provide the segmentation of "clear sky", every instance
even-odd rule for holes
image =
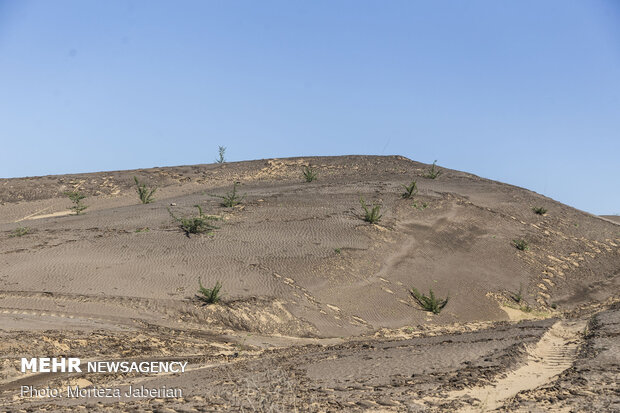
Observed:
[[[288,156],[359,154],[398,154],[429,163],[438,158],[438,164],[528,188],[591,213],[620,214],[620,0],[446,1],[288,1],[114,1],[12,1],[0,0],[0,178],[213,162],[219,145],[225,145],[229,161]]]

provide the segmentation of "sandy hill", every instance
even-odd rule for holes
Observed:
[[[0,180],[0,317],[6,342],[21,343],[20,352],[77,350],[73,343],[79,338],[91,343],[91,357],[114,350],[118,354],[160,354],[195,354],[207,336],[222,346],[240,342],[262,348],[300,340],[386,335],[404,326],[452,326],[456,323],[493,322],[532,316],[551,317],[585,306],[616,299],[620,285],[620,226],[524,189],[444,168],[436,179],[425,177],[430,166],[398,156],[347,156],[339,157],[310,157]],[[217,216],[212,233],[186,236],[172,216],[196,217],[198,204],[206,214]],[[439,316],[424,312],[410,294],[410,287],[450,299]],[[221,281],[224,296],[222,305],[205,306],[195,297],[199,278],[207,288]],[[63,193],[74,190],[84,192],[87,208],[82,215],[68,215],[71,202]],[[375,225],[364,222],[360,199],[381,206],[382,219]],[[157,189],[154,203],[140,204],[133,177]],[[244,202],[234,208],[223,207],[217,196],[231,191],[235,182]],[[415,179],[419,191],[412,200],[403,198],[404,187]],[[318,172],[316,181],[305,182],[301,168],[310,165]],[[533,326],[532,341],[549,328],[550,323]],[[39,340],[36,330],[61,332]],[[528,248],[519,251],[514,240],[525,240]],[[514,295],[521,289],[523,298],[517,305]],[[536,207],[547,209],[543,216],[532,211]],[[127,339],[140,344],[127,349]]]
[[[440,316],[427,321],[439,323],[508,319],[498,303],[503,295],[521,289],[531,307],[565,309],[592,300],[602,301],[618,290],[620,227],[524,189],[445,169],[437,179],[423,178],[429,166],[400,157],[349,156],[265,160],[224,164],[1,180],[0,185],[3,266],[0,274],[4,306],[29,306],[49,310],[45,293],[63,297],[66,312],[137,318],[143,306],[149,307],[149,321],[180,318],[199,323],[212,316],[225,327],[298,335],[338,336],[425,322],[428,314],[418,310],[409,293],[410,287],[450,297],[450,304]],[[212,314],[187,308],[196,290],[199,276],[206,287],[220,280],[227,299],[234,302],[234,314]],[[197,215],[196,203],[207,213],[223,217],[211,235],[185,236],[168,212],[169,207],[176,216]],[[88,196],[84,215],[65,216],[71,204],[63,192],[78,189]],[[360,196],[368,203],[381,203],[382,220],[375,226],[361,220]],[[245,198],[240,206],[226,209],[214,195],[230,192],[234,181]],[[133,177],[158,188],[152,204],[139,204]],[[420,193],[413,199],[402,199],[403,186],[416,179]],[[302,177],[302,166],[311,164],[319,172],[316,180],[307,184]],[[26,236],[11,238],[11,231],[20,226],[30,228]],[[520,252],[512,243],[520,238],[528,242],[528,249]],[[545,216],[533,213],[534,206],[547,208]]]

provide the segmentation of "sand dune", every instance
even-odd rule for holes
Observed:
[[[615,224],[527,190],[444,168],[436,180],[423,177],[429,166],[400,157],[347,156],[297,158],[0,180],[0,317],[4,359],[0,381],[1,400],[11,409],[43,405],[78,409],[85,400],[25,400],[13,397],[22,374],[15,371],[18,357],[36,354],[77,354],[84,358],[177,357],[191,360],[192,372],[177,377],[63,376],[37,379],[52,385],[79,378],[97,384],[159,384],[184,386],[187,391],[183,400],[105,400],[106,405],[138,409],[197,407],[238,410],[270,405],[275,410],[387,410],[465,408],[477,392],[456,392],[465,385],[481,389],[509,370],[519,368],[528,356],[527,344],[545,343],[560,319],[571,316],[584,324],[617,301],[620,282],[620,232]],[[196,204],[219,219],[212,233],[186,236],[172,216],[194,216]],[[436,316],[421,309],[409,292],[411,287],[451,298],[443,311]],[[199,278],[206,287],[221,281],[225,298],[219,305],[206,306],[196,299]],[[66,215],[71,203],[62,193],[76,189],[88,195],[84,215]],[[363,221],[359,198],[381,205],[382,220],[373,225]],[[153,204],[140,204],[132,177],[158,187]],[[214,195],[229,192],[236,181],[245,201],[235,208],[225,208]],[[516,389],[528,404],[534,391],[565,370],[559,370],[534,388]],[[419,192],[414,199],[402,199],[403,186],[416,179]],[[309,164],[318,170],[318,180],[305,183],[300,169]],[[513,243],[525,239],[529,248],[520,252]],[[505,398],[496,398],[494,407],[509,406]],[[26,235],[15,236],[18,227],[27,227]],[[535,214],[533,207],[545,207],[545,215]],[[518,398],[513,398],[509,408],[519,409]],[[518,304],[513,297],[520,289],[523,297]]]

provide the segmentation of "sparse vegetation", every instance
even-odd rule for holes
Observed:
[[[334,251],[336,254],[341,254],[341,248],[335,248]]]
[[[150,228],[146,227],[142,227],[144,228],[139,228],[135,230],[135,233],[146,232],[150,231]]]
[[[589,326],[587,323],[582,333],[583,337],[587,339],[588,338],[590,337],[590,331]]]
[[[146,204],[150,203],[154,201],[154,194],[156,191],[157,187],[150,188],[144,183],[140,183],[138,179],[134,175],[134,179],[136,186],[136,190],[142,203],[142,204]]]
[[[69,209],[74,211],[75,215],[79,215],[88,207],[82,203],[82,200],[86,198],[86,196],[78,191],[68,191],[70,192],[65,192],[65,195],[69,197],[69,198],[74,204],[73,206],[69,208]]]
[[[420,293],[417,289],[412,287],[410,291],[411,294],[421,307],[427,311],[431,312],[434,314],[439,314],[449,301],[449,297],[442,299],[436,297],[432,289],[430,289],[428,296]]]
[[[514,241],[513,239],[513,244],[517,249],[521,251],[525,251],[529,249],[529,245],[528,242],[522,239],[515,239]]]
[[[217,227],[211,224],[211,221],[219,219],[218,217],[210,215],[205,215],[199,205],[195,205],[199,212],[198,216],[187,218],[177,218],[168,207],[168,210],[173,219],[175,219],[180,225],[181,229],[185,232],[188,237],[190,237],[190,234],[198,234],[202,233],[209,232],[214,229],[217,229]]]
[[[417,184],[415,180],[408,185],[403,185],[404,189],[405,187],[405,192],[401,193],[401,197],[405,199],[411,199],[418,193]]]
[[[221,298],[220,291],[223,285],[219,281],[215,284],[213,288],[205,288],[202,284],[199,277],[199,289],[198,291],[200,295],[198,295],[199,299],[208,304],[215,304],[219,302]]]
[[[526,303],[524,299],[519,304],[512,302],[506,302],[502,304],[505,307],[513,309],[518,310],[524,313],[530,314],[531,317],[538,318],[547,318],[553,316],[552,312],[542,310],[538,310]]]
[[[547,213],[547,209],[546,209],[543,207],[533,207],[532,209],[535,214],[540,215],[544,215]]]
[[[10,233],[9,237],[13,238],[14,237],[21,237],[29,233],[30,233],[30,228],[26,227],[18,227]]]
[[[310,166],[304,166],[302,172],[306,182],[311,182],[315,180],[316,180],[318,172],[315,168],[313,168]]]
[[[520,307],[521,311],[528,313],[531,313],[533,310],[534,309],[530,306],[526,304],[527,305],[523,305]]]
[[[521,283],[519,289],[517,292],[512,292],[510,293],[510,297],[517,303],[521,303],[523,299],[523,287]]]
[[[218,149],[218,158],[216,159],[216,163],[220,163],[221,164],[226,162],[225,157],[226,147],[222,146],[219,146]]]
[[[360,197],[360,203],[364,211],[364,221],[368,222],[372,224],[379,222],[382,217],[380,213],[381,205],[377,204],[370,206],[365,203],[364,199]]]
[[[237,186],[239,182],[234,182],[232,191],[224,195],[211,195],[213,196],[222,199],[221,205],[225,207],[230,207],[228,208],[234,207],[242,202],[245,197],[245,195],[240,196],[237,192]]]
[[[428,207],[427,203],[424,202],[420,203],[416,202],[418,201],[414,201],[412,204],[413,207],[419,210],[423,210],[427,208]]]
[[[434,179],[435,179],[442,174],[442,170],[439,169],[436,165],[437,160],[435,160],[431,166],[427,171],[424,176],[425,178]]]

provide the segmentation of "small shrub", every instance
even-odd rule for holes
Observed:
[[[218,228],[210,223],[212,222],[210,221],[219,219],[220,218],[210,215],[205,215],[199,205],[195,205],[199,212],[198,216],[187,218],[177,218],[168,207],[168,210],[173,219],[174,219],[180,224],[180,228],[185,232],[188,237],[190,237],[190,234],[198,234],[202,233],[209,232],[214,229]]]
[[[422,308],[434,314],[439,314],[441,311],[447,304],[449,300],[449,296],[443,299],[436,298],[432,289],[431,288],[429,292],[429,296],[422,294],[416,289],[412,287],[410,291],[414,298]]]
[[[302,170],[304,178],[305,178],[306,182],[310,182],[315,181],[317,177],[318,171],[310,166],[304,166],[303,170]]]
[[[360,197],[360,203],[364,211],[364,221],[368,222],[372,224],[376,224],[382,217],[380,211],[381,205],[377,204],[370,206],[365,203],[364,199]]]
[[[341,254],[341,248],[335,248],[334,251],[336,254]]]
[[[529,245],[528,242],[522,239],[515,239],[514,241],[513,239],[513,244],[517,249],[521,251],[525,251],[529,249]]]
[[[136,189],[142,204],[146,204],[150,203],[154,201],[154,194],[157,188],[156,187],[150,188],[144,183],[140,183],[138,179],[134,175],[134,180],[136,185]]]
[[[437,169],[436,164],[437,160],[435,160],[432,165],[427,171],[424,176],[425,177],[431,179],[435,179],[439,176],[440,176],[442,172],[438,167]]]
[[[222,286],[219,281],[215,284],[213,288],[205,288],[202,284],[199,277],[199,289],[198,291],[200,295],[198,295],[199,299],[203,301],[208,304],[215,304],[219,302],[221,298],[220,289],[221,291]]]
[[[222,146],[219,146],[218,149],[218,158],[216,159],[216,163],[220,163],[221,164],[226,162],[225,157],[226,147]]]
[[[412,205],[415,208],[419,210],[423,210],[427,208],[428,207],[427,203],[423,202],[420,204],[416,201],[414,201]]]
[[[237,188],[238,182],[235,182],[232,191],[224,195],[211,195],[215,197],[222,199],[221,205],[225,207],[234,207],[242,202],[246,195],[241,196],[237,194]]]
[[[405,199],[411,199],[418,193],[417,184],[415,180],[408,185],[403,185],[404,189],[405,187],[405,192],[401,193],[401,197]]]
[[[510,297],[517,303],[521,303],[523,299],[523,287],[521,283],[518,292],[516,292],[510,293]]]
[[[150,231],[150,228],[146,227],[142,227],[144,228],[139,228],[135,230],[135,233],[148,232]]]
[[[546,209],[543,207],[534,207],[532,209],[535,214],[541,215],[545,215],[547,213],[547,209]]]
[[[584,338],[586,338],[586,339],[591,337],[591,332],[589,328],[589,325],[586,325],[582,333]]]
[[[73,206],[69,208],[69,209],[74,211],[76,215],[79,215],[88,207],[82,203],[82,200],[86,198],[86,196],[82,194],[78,191],[71,191],[69,192],[65,192],[65,195],[69,197],[69,198],[74,204]]]
[[[11,234],[8,236],[12,238],[15,237],[21,237],[29,233],[30,233],[30,228],[26,227],[19,227],[12,231]]]

